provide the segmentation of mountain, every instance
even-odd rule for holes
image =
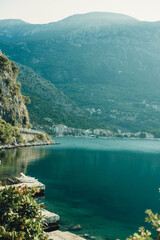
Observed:
[[[79,15],[75,15],[54,23],[44,24],[41,25],[24,23],[19,20],[6,20],[0,21],[0,46],[4,52],[16,61],[31,68],[48,83],[48,81],[61,91],[77,105],[83,112],[87,111],[91,118],[96,119],[106,126],[108,125],[127,130],[137,131],[146,128],[146,130],[159,127],[160,111],[160,47],[159,43],[160,35],[160,22],[143,22],[125,15],[112,13],[102,13],[96,12]]]
[[[57,35],[63,35],[63,34],[68,32],[69,31],[74,31],[78,29],[86,29],[90,27],[93,28],[105,26],[111,26],[118,23],[121,24],[129,25],[138,22],[136,19],[122,14],[107,13],[93,12],[94,13],[82,14],[77,14],[66,18],[60,21],[47,24],[30,24],[23,21],[19,19],[14,19],[0,20],[1,38],[2,39],[10,39],[10,40],[30,38],[34,35],[34,36],[38,36],[39,35],[44,38],[48,38],[49,33],[51,36],[56,34]]]
[[[59,90],[55,86],[54,84],[47,80],[41,77],[37,74],[30,68],[27,67],[20,64],[16,64],[19,66],[19,73],[18,80],[22,86],[22,93],[30,98],[31,104],[27,105],[32,125],[36,128],[45,130],[47,132],[53,133],[53,125],[61,123],[71,127],[82,128],[86,127],[89,128],[94,128],[97,126],[104,127],[104,124],[100,123],[97,119],[92,118],[89,114],[82,110],[72,101],[67,97]]]

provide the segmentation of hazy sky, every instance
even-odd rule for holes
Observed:
[[[56,21],[71,15],[79,13],[83,13],[96,11],[113,12],[121,13],[132,16],[140,20],[152,21],[156,21],[160,20],[160,0],[0,0],[0,19],[16,18],[32,23],[46,23]]]

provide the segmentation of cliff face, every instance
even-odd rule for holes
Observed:
[[[21,87],[20,83],[15,80],[18,76],[18,69],[15,64],[15,63],[9,60],[0,50],[0,117],[6,121],[7,122],[14,126],[24,127],[28,127],[30,126],[29,117],[27,109],[25,105],[25,101],[27,98],[22,95],[21,92]]]

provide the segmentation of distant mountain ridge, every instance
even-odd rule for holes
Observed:
[[[20,19],[3,19],[5,20],[0,20],[0,25],[3,26],[10,26],[23,25],[30,24]]]
[[[24,24],[20,22],[19,26],[6,22],[4,25],[0,20],[0,46],[4,52],[14,60],[33,69],[41,77],[52,83],[76,104],[83,111],[87,111],[91,118],[97,119],[107,126],[109,125],[114,127],[136,131],[145,128],[150,129],[159,127],[160,112],[160,47],[159,43],[160,37],[160,22],[144,22],[124,15],[111,13],[87,13],[89,14],[75,15],[54,23],[44,24],[40,25],[34,24]]]
[[[29,38],[33,35],[35,35],[40,32],[54,31],[58,31],[58,32],[63,30],[66,31],[67,29],[72,30],[74,30],[78,28],[76,27],[83,28],[90,27],[92,26],[96,27],[104,25],[105,26],[112,24],[123,24],[127,25],[134,24],[138,22],[140,22],[136,19],[122,14],[113,13],[97,12],[91,12],[93,13],[82,14],[78,14],[71,16],[59,21],[46,24],[31,24],[23,21],[19,19],[12,19],[0,20],[0,26],[1,32],[0,36],[5,38],[6,39],[7,35],[5,34],[9,34],[7,39],[22,39],[25,37],[24,36]],[[6,29],[7,26],[9,29],[9,33]],[[15,32],[19,34],[15,36]]]

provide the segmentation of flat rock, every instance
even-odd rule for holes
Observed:
[[[71,231],[78,231],[82,229],[81,225],[79,224],[74,226],[68,229]]]
[[[48,211],[46,210],[42,210],[42,214],[45,219],[48,225],[49,224],[55,223],[59,222],[60,218],[59,215],[56,214]]]
[[[84,237],[86,239],[91,240],[95,240],[97,238],[93,236],[90,236],[89,234],[85,234],[81,236]]]
[[[75,234],[68,232],[64,232],[57,230],[52,232],[51,232],[47,235],[49,235],[49,239],[54,240],[85,240],[85,239]]]

